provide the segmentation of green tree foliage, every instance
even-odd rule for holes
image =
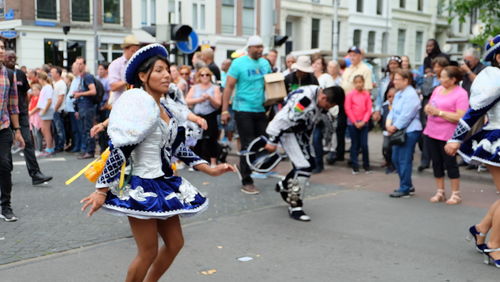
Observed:
[[[471,40],[472,43],[483,46],[487,39],[500,33],[500,0],[451,0],[449,8],[450,14],[449,23],[456,17],[461,23],[465,22],[466,17],[470,16],[476,8],[478,11],[478,20],[484,24],[483,32]]]

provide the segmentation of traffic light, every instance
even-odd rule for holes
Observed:
[[[188,26],[189,25],[172,24],[171,27],[171,40],[180,41],[188,41],[189,36],[192,31],[193,31],[192,27]]]
[[[288,36],[284,35],[275,35],[274,38],[274,47],[278,47],[285,43],[288,40]]]

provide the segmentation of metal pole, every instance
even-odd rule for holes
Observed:
[[[334,23],[333,24],[333,39],[332,58],[333,60],[337,60],[338,58],[338,41],[339,43],[338,34],[338,14],[339,0],[333,0],[334,15],[333,19]]]
[[[97,33],[98,23],[97,18],[98,20],[98,0],[93,0],[93,22],[94,42],[94,74],[97,75],[98,64],[99,44],[98,40],[99,41]]]

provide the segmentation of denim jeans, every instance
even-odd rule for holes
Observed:
[[[11,176],[11,172],[13,168],[11,151],[11,147],[13,143],[13,136],[12,132],[10,128],[0,129],[0,203],[2,207],[10,207],[11,201],[12,180]]]
[[[324,168],[323,155],[324,155],[323,146],[323,127],[321,126],[317,126],[314,128],[313,135],[313,146],[315,154],[315,166],[316,170],[323,170]]]
[[[359,169],[358,156],[360,148],[362,152],[363,164],[363,168],[368,169],[370,166],[369,162],[368,141],[368,124],[359,129],[352,125],[348,125],[348,129],[351,140],[350,158],[352,163],[352,169]]]
[[[411,178],[413,157],[415,149],[415,146],[419,139],[422,131],[415,131],[411,132],[406,132],[406,142],[402,145],[394,145],[392,149],[392,161],[395,168],[399,176],[400,180],[400,185],[398,191],[403,192],[408,192],[411,187],[413,187]]]
[[[66,137],[62,115],[61,113],[57,112],[55,112],[53,118],[53,122],[55,129],[55,149],[58,150],[63,150],[64,148]]]
[[[72,151],[75,152],[81,152],[82,150],[82,132],[80,120],[76,119],[75,112],[71,112],[69,114],[70,116],[70,120],[72,132]]]
[[[82,140],[82,153],[87,153],[93,155],[95,151],[95,147],[96,143],[94,138],[90,137],[90,131],[94,124],[96,113],[96,105],[86,103],[82,103],[78,105],[79,120],[81,125],[82,133],[81,132]]]

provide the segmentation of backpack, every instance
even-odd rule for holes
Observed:
[[[91,76],[92,76],[96,90],[96,95],[92,96],[91,100],[92,99],[94,103],[94,104],[99,105],[102,101],[105,94],[105,90],[103,84],[94,76],[90,74],[87,74]],[[86,86],[87,90],[88,89],[88,85],[85,85],[84,77],[82,77],[81,81],[82,85]]]
[[[95,104],[99,105],[102,103],[104,95],[105,95],[105,90],[103,85],[101,81],[98,79],[94,77],[94,82],[96,90],[96,94],[93,98]]]

